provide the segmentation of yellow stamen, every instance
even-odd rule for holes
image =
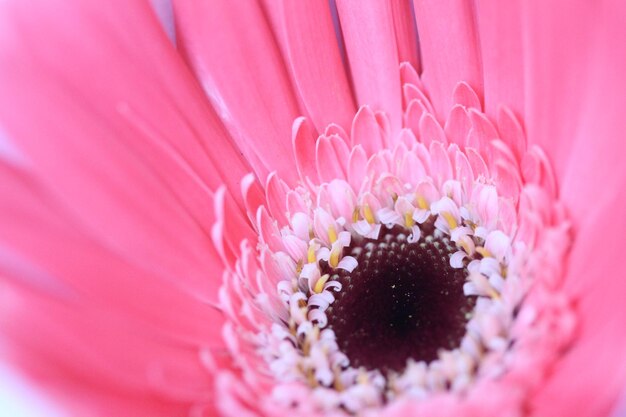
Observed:
[[[314,289],[313,287],[314,292],[319,294],[323,291],[325,283],[329,280],[330,276],[329,274],[323,274],[325,275],[321,276],[315,284]]]
[[[289,330],[291,334],[295,336],[297,333],[297,329],[295,321],[291,316],[289,319]]]
[[[487,250],[487,249],[481,246],[477,246],[479,247],[476,247],[476,252],[478,253],[485,258],[494,256]]]
[[[313,263],[316,261],[315,248],[312,246],[314,245],[310,245],[307,252],[307,259],[308,263]]]
[[[363,213],[366,220],[369,224],[371,224],[375,223],[375,218],[373,213],[369,205],[365,204],[363,208]]]
[[[366,384],[370,381],[369,380],[367,373],[364,370],[363,368],[360,368],[356,379],[358,384]]]
[[[314,371],[311,369],[310,369],[307,374],[307,378],[309,385],[313,388],[314,388],[318,386],[318,383],[315,377]]]
[[[309,334],[309,338],[314,340],[318,340],[320,335],[320,331],[319,327],[315,326],[314,325],[312,330]]]
[[[489,296],[494,299],[500,299],[500,296],[495,290],[491,289],[488,292]]]
[[[359,208],[358,206],[353,210],[352,217],[352,222],[355,223],[359,220]]]
[[[337,233],[334,227],[332,226],[331,225],[328,229],[328,233],[329,239],[331,244],[335,242],[337,239]]]
[[[341,372],[337,367],[333,368],[334,376],[335,376],[333,386],[335,390],[339,391],[343,391],[345,388],[340,379],[341,373]]]
[[[305,337],[305,339],[303,342],[302,348],[304,356],[309,356],[311,347],[312,344],[319,339],[319,329],[317,326],[313,326],[313,327],[312,331],[308,333]]]
[[[304,262],[301,260],[299,260],[296,266],[296,275],[298,275],[299,276],[302,271]]]
[[[448,224],[450,229],[455,229],[458,225],[457,221],[456,220],[452,214],[448,212],[442,212],[441,214]]]
[[[406,212],[404,216],[405,226],[408,228],[412,228],[415,223],[414,218],[413,220],[412,213],[410,212]]]
[[[471,255],[471,248],[468,242],[464,239],[460,239],[457,243],[468,255]]]
[[[339,260],[340,250],[336,249],[331,251],[329,259],[329,264],[332,268],[336,268],[338,266]]]
[[[423,196],[419,195],[417,195],[417,204],[419,208],[425,210],[429,208],[429,205],[427,201]]]

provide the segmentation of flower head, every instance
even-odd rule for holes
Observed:
[[[615,276],[623,226],[620,192],[626,176],[619,161],[623,123],[620,89],[626,82],[618,17],[626,12],[619,4],[568,5],[569,19],[559,19],[557,4],[478,2],[267,2],[251,3],[174,1],[169,39],[149,2],[134,0],[121,5],[73,2],[2,3],[0,49],[0,173],[5,187],[0,246],[2,351],[71,414],[153,415],[527,415],[606,415],[626,381],[626,372],[613,366],[626,342],[619,331],[625,320],[619,300],[623,285]],[[595,389],[594,401],[579,401],[581,373]],[[569,393],[566,401],[550,397],[554,392]]]

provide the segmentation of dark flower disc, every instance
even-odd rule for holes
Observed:
[[[457,250],[447,237],[436,238],[431,235],[422,238],[416,243],[407,242],[408,230],[397,226],[392,229],[383,229],[379,240],[355,239],[345,253],[357,258],[358,265],[351,273],[341,270],[334,270],[330,278],[341,282],[343,288],[336,296],[336,300],[326,311],[330,327],[335,333],[340,350],[348,356],[351,366],[378,369],[385,373],[404,370],[408,359],[429,362],[437,358],[439,349],[453,349],[458,347],[466,331],[465,327],[476,300],[463,294],[463,286],[467,273],[466,269],[453,269],[449,263],[450,255]]]

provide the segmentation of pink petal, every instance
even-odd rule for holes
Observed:
[[[405,128],[400,131],[398,144],[403,144],[407,149],[411,148],[417,143],[417,139],[412,131],[413,130],[407,129],[409,128]]]
[[[299,212],[306,213],[309,209],[302,195],[299,191],[301,190],[292,190],[287,193],[287,213],[291,215]]]
[[[286,216],[286,205],[287,193],[289,189],[283,181],[279,178],[275,172],[273,172],[268,176],[267,183],[265,188],[266,192],[266,199],[268,208],[273,217],[278,221],[281,226],[287,225],[288,223]]]
[[[285,66],[261,7],[256,3],[243,8],[228,0],[209,2],[173,1],[180,45],[206,93],[235,141],[260,178],[264,182],[271,168],[276,168],[281,178],[293,178],[296,168],[291,157],[291,145],[289,141],[289,133],[293,121],[300,113]]]
[[[350,154],[348,168],[348,178],[350,183],[355,191],[359,191],[358,187],[359,187],[365,177],[367,160],[367,155],[362,146],[360,145],[355,145]]]
[[[494,126],[484,114],[475,109],[469,109],[468,113],[472,124],[472,129],[477,141],[477,150],[484,156],[486,156],[486,152],[489,146],[490,141],[499,137],[498,133]]]
[[[199,346],[222,348],[219,326],[207,327],[206,322],[220,323],[222,319],[218,311],[203,299],[199,287],[187,290],[184,275],[172,275],[158,267],[158,261],[147,262],[127,256],[80,228],[73,217],[53,200],[42,198],[43,191],[34,182],[12,177],[3,165],[2,182],[9,193],[2,196],[0,206],[3,213],[17,213],[2,225],[3,235],[0,252],[0,270],[2,294],[0,326],[3,336],[3,353],[21,366],[40,384],[53,384],[60,393],[54,397],[71,408],[78,405],[102,412],[114,406],[121,410],[136,405],[139,416],[144,409],[163,416],[175,408],[183,409],[210,392],[210,383],[199,359]],[[114,394],[117,400],[110,404],[97,399]],[[145,394],[149,391],[162,396],[160,401]],[[83,402],[74,401],[80,391]]]
[[[523,156],[526,151],[527,146],[525,133],[520,123],[511,110],[507,107],[500,107],[497,120],[498,128],[501,137],[512,149],[518,162],[521,162]]]
[[[413,68],[418,71],[420,70],[418,44],[415,23],[413,16],[411,0],[391,1],[392,12],[396,38],[396,42],[398,49],[398,57],[400,62],[409,62]]]
[[[133,415],[146,416],[166,416],[189,410],[194,402],[211,402],[213,383],[202,363],[198,349],[169,341],[148,327],[129,318],[111,314],[107,307],[95,299],[90,303],[71,301],[10,285],[3,285],[3,295],[12,302],[3,302],[0,323],[4,336],[9,337],[21,349],[11,349],[4,352],[13,361],[29,372],[34,382],[49,387],[49,393],[73,415],[117,413],[122,415],[133,409]],[[206,319],[219,319],[219,313],[215,311],[216,317]]]
[[[213,306],[222,270],[209,236],[214,217],[213,190],[224,181],[236,191],[239,178],[249,169],[238,155],[197,86],[163,32],[148,3],[131,1],[120,4],[50,1],[34,7],[18,2],[2,2],[0,48],[0,88],[3,92],[0,108],[2,130],[23,157],[21,169],[12,168],[3,157],[0,167],[2,224],[0,275],[3,354],[17,361],[38,383],[58,386],[55,396],[77,414],[124,415],[131,408],[135,416],[184,414],[194,402],[210,402],[212,382],[200,359],[201,346],[223,348],[219,331],[222,316]],[[233,210],[241,214],[238,203]]]
[[[230,144],[214,115],[204,103],[204,98],[165,36],[147,4],[130,2],[127,7],[103,7],[77,1],[71,5],[57,5],[53,1],[35,12],[19,3],[3,3],[0,72],[0,85],[8,100],[0,100],[1,123],[8,136],[25,156],[30,173],[28,179],[36,188],[40,204],[61,206],[69,220],[116,253],[122,253],[134,262],[149,264],[164,273],[179,277],[181,283],[209,298],[213,298],[217,281],[206,281],[206,275],[219,277],[220,266],[208,237],[214,220],[212,189],[224,181],[235,189],[239,178],[247,168]],[[8,181],[17,181],[18,176],[7,172]],[[6,234],[9,244],[19,235]],[[17,190],[12,204],[19,204]],[[74,34],[74,29],[82,32],[79,39]],[[133,20],[131,29],[124,23]]]
[[[314,210],[314,221],[313,228],[315,232],[316,237],[322,240],[328,245],[330,244],[329,237],[329,231],[331,227],[337,232],[337,226],[333,217],[324,209],[319,207]]]
[[[303,101],[303,97],[297,93],[295,76],[291,68],[287,63],[287,58],[289,55],[287,32],[284,24],[283,23],[283,9],[281,1],[269,0],[259,0],[259,3],[262,8],[271,31],[280,51],[280,53],[284,60],[289,73],[289,80],[294,90],[293,90],[299,107],[303,112],[307,109]]]
[[[442,143],[437,141],[430,144],[430,153],[431,157],[430,172],[437,185],[441,185],[446,179],[451,178],[453,174],[452,165],[449,156]]]
[[[556,179],[552,170],[552,166],[549,161],[542,148],[541,148],[536,145],[531,145],[521,162],[521,172],[526,182],[542,185],[541,186],[553,196],[556,196],[557,188]]]
[[[422,115],[428,111],[421,100],[411,100],[403,116],[404,124],[407,127],[412,131],[415,136],[419,136],[419,122],[421,119]]]
[[[513,112],[521,117],[524,117],[524,61],[522,32],[520,15],[521,11],[521,2],[516,0],[503,2],[496,0],[479,0],[476,8],[478,29],[480,36],[480,42],[482,62],[482,69],[484,77],[484,91],[485,111],[493,118],[497,116],[499,106],[505,105],[511,108]]]
[[[31,180],[10,175],[3,167],[1,177],[6,190],[12,193],[1,196],[0,203],[3,213],[16,213],[2,223],[3,235],[2,239],[3,267],[8,278],[18,278],[16,264],[18,260],[27,265],[31,263],[46,274],[41,279],[29,272],[31,285],[43,286],[49,288],[71,289],[73,294],[114,306],[113,314],[128,314],[159,328],[169,336],[198,341],[203,340],[206,329],[198,322],[184,318],[188,314],[196,314],[198,318],[207,307],[205,293],[219,284],[219,276],[212,280],[206,280],[206,271],[201,271],[205,277],[186,276],[192,272],[184,269],[174,269],[168,265],[172,258],[168,253],[160,253],[157,263],[157,254],[150,258],[139,258],[110,244],[100,236],[94,235],[92,231],[81,227],[74,217],[56,200],[45,195],[44,191]],[[174,312],[166,312],[159,306],[168,302],[185,304]],[[210,266],[209,273],[219,273],[219,266]],[[175,251],[174,247],[163,247],[163,250]],[[211,256],[211,252],[200,251],[205,256]]]
[[[435,119],[432,114],[428,113],[423,113],[419,123],[420,135],[420,140],[425,146],[429,146],[433,142],[439,142],[443,144],[447,144],[447,139],[443,129]]]
[[[369,106],[362,106],[359,110],[354,119],[351,132],[351,137],[352,147],[358,144],[362,145],[364,150],[370,155],[385,148],[385,139],[381,128],[377,120],[375,115]]]
[[[476,91],[481,95],[483,85],[478,41],[472,4],[463,0],[413,0],[420,42],[423,72],[422,78],[432,100],[438,120],[443,120],[452,107],[452,92],[458,81],[465,81]]]
[[[491,162],[492,164],[496,162],[501,161],[506,164],[511,166],[512,169],[515,170],[517,176],[521,176],[519,172],[519,165],[516,156],[513,152],[511,148],[506,143],[499,139],[495,139],[490,142],[490,148]]]
[[[622,141],[618,140],[613,132],[623,132],[625,123],[622,113],[625,98],[622,93],[626,80],[623,75],[626,64],[626,53],[622,39],[626,36],[621,19],[625,12],[623,2],[609,2],[605,4],[588,4],[581,1],[574,2],[559,1],[557,6],[553,4],[524,5],[523,13],[526,17],[524,31],[528,33],[528,47],[526,52],[527,96],[525,121],[530,143],[539,144],[550,156],[558,178],[575,175],[576,163],[571,159],[585,153],[603,162],[603,167],[613,167],[612,158],[604,159],[602,151],[607,148],[612,135],[613,155],[618,154]],[[594,145],[594,153],[588,152],[591,141]],[[606,145],[596,152],[596,147],[600,142]],[[563,69],[567,67],[567,76],[563,76]],[[563,13],[567,13],[568,19],[562,19]]]
[[[296,162],[297,170],[301,181],[306,184],[310,181],[314,181],[317,179],[316,156],[315,158],[316,139],[314,130],[310,123],[302,116],[294,121],[292,131],[292,142],[294,158]]]
[[[388,173],[389,169],[389,165],[385,159],[383,154],[377,153],[370,157],[366,166],[366,172],[371,181],[375,181],[382,175]]]
[[[323,136],[319,136],[316,146],[316,162],[319,179],[323,182],[328,182],[337,178],[346,179],[348,171],[349,149],[345,142],[338,135],[333,135],[329,137]]]
[[[485,185],[479,188],[474,188],[475,195],[472,195],[473,202],[481,218],[486,219],[487,222],[497,218],[498,212],[498,195],[495,187],[491,185]]]
[[[394,140],[396,139],[396,135],[392,135],[392,132],[389,118],[386,113],[378,110],[375,114],[375,118],[380,128],[383,140],[383,143],[387,143],[386,144],[387,149],[392,147],[392,143],[395,144]]]
[[[293,73],[298,91],[318,131],[322,132],[329,123],[337,123],[345,129],[349,128],[356,109],[354,103],[348,80],[345,72],[336,38],[328,2],[316,2],[282,1],[283,21],[288,47],[288,62]]]
[[[275,221],[270,215],[265,207],[261,205],[257,212],[257,229],[259,232],[259,237],[261,242],[266,244],[274,251],[282,251],[284,247],[281,239],[279,230]]]
[[[416,87],[421,89],[423,86],[420,78],[414,66],[406,62],[402,62],[400,65],[400,71],[401,85],[410,84]]]
[[[172,5],[170,0],[149,0],[156,14],[160,21],[163,28],[172,42],[175,43],[175,32],[173,12]]]
[[[476,150],[472,148],[466,148],[466,154],[471,167],[475,178],[482,176],[485,178],[489,178],[489,171],[486,164],[484,160]]]
[[[328,191],[330,199],[330,202],[333,214],[337,217],[342,217],[348,220],[352,217],[356,204],[357,197],[349,184],[342,180],[334,179],[328,185]]]
[[[346,132],[342,127],[336,124],[332,123],[325,128],[324,133],[327,136],[336,135],[343,139],[345,143],[349,144],[350,140]]]
[[[251,242],[256,242],[256,235],[253,230],[251,224],[247,222],[244,216],[237,210],[233,199],[227,189],[223,186],[216,191],[214,199],[215,222],[212,228],[212,233],[213,243],[218,252],[228,267],[234,267],[235,263],[240,252],[239,248],[242,241],[247,240]]]
[[[626,4],[619,2],[595,3],[562,1],[545,3],[525,4],[524,19],[529,35],[528,62],[526,68],[528,87],[526,114],[529,142],[541,144],[554,163],[555,172],[560,184],[560,195],[574,222],[575,237],[563,286],[565,291],[575,297],[580,323],[576,343],[558,365],[534,402],[535,416],[570,415],[584,416],[607,415],[626,384],[626,372],[623,359],[625,340],[626,311],[623,296],[625,290],[622,273],[623,232],[626,228],[625,212],[626,204],[622,190],[626,188],[626,166],[623,162],[626,121],[622,113],[626,105],[626,45],[623,41],[626,35],[622,19],[626,12]],[[555,395],[569,400],[555,402]]]
[[[419,158],[412,152],[406,152],[401,160],[398,169],[398,175],[400,179],[409,184],[416,184],[426,176],[426,170]]]
[[[103,17],[103,24],[93,25],[90,7],[83,5],[64,16],[65,10],[52,7],[49,14],[45,8],[34,14],[14,5],[12,10],[7,3],[4,11],[2,61],[2,90],[7,96],[15,94],[16,99],[2,103],[2,112],[7,120],[2,122],[6,133],[19,139],[21,147],[38,166],[47,165],[38,159],[57,153],[59,143],[48,141],[42,145],[41,135],[64,137],[66,152],[89,153],[90,146],[104,159],[121,151],[112,147],[129,147],[123,154],[149,153],[153,159],[167,153],[178,171],[186,171],[186,175],[195,176],[213,189],[220,183],[237,184],[233,171],[239,175],[245,172],[246,164],[231,145],[219,121],[206,105],[194,79],[188,75],[183,64],[167,40],[148,7],[135,5],[121,10],[109,9],[97,10]],[[104,149],[93,141],[83,141],[86,128],[119,138],[119,145],[106,138],[111,145]],[[123,22],[127,19],[134,19],[134,30],[130,33]],[[72,21],[72,28],[64,24],[67,20],[52,18],[58,15]],[[88,40],[98,42],[100,49],[96,52]],[[81,40],[71,36],[76,30],[82,33]],[[96,114],[104,123],[91,122]],[[44,37],[40,36],[41,29],[52,35]],[[32,117],[41,120],[39,124],[32,124]],[[133,40],[127,37],[136,32],[140,32]],[[62,52],[69,49],[74,52],[69,56]],[[126,139],[125,135],[132,135],[134,140]],[[31,50],[26,53],[26,42]],[[112,129],[121,130],[113,135]]]
[[[573,346],[556,366],[553,372],[533,401],[533,416],[575,415],[580,417],[607,415],[626,385],[626,366],[623,359],[626,336],[623,330],[626,322],[626,311],[623,300],[625,285],[623,278],[619,272],[623,257],[623,232],[626,228],[625,217],[607,215],[606,209],[597,208],[587,215],[585,221],[577,230],[575,243],[569,258],[568,272],[564,284],[568,292],[575,297],[577,308],[578,332]],[[611,203],[619,203],[620,197],[610,199]],[[626,187],[623,175],[620,186]],[[563,401],[554,401],[555,397],[567,399]],[[625,207],[622,200],[621,211]],[[601,248],[595,247],[600,242]]]
[[[410,103],[416,100],[420,102],[430,113],[435,113],[430,103],[430,101],[419,87],[413,84],[405,83],[402,88],[404,103]]]
[[[465,109],[462,105],[455,105],[452,109],[445,123],[444,129],[447,139],[451,142],[459,145],[463,145],[471,127],[471,123],[468,115]]]
[[[244,201],[244,205],[249,222],[254,225],[256,221],[256,213],[259,206],[263,205],[266,201],[264,190],[258,182],[254,174],[250,173],[241,179],[241,191]]]
[[[519,172],[513,165],[500,161],[496,161],[493,171],[496,178],[496,183],[499,195],[510,198],[513,202],[517,202],[522,185],[522,181],[519,176]]]
[[[459,104],[467,108],[473,108],[480,111],[482,108],[479,97],[473,89],[464,81],[459,81],[456,85],[453,92],[453,101],[455,105]]]
[[[456,178],[463,184],[464,192],[469,193],[473,185],[474,179],[475,179],[473,170],[467,157],[463,152],[457,151],[455,155],[454,162],[455,167],[456,171]]]
[[[337,7],[351,70],[352,78],[357,100],[359,106],[368,105],[375,111],[385,111],[390,118],[393,133],[401,128],[401,98],[398,56],[393,24],[391,5],[389,1],[372,2],[366,4],[357,0],[337,0]]]

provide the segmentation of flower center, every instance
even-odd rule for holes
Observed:
[[[380,370],[385,373],[404,370],[408,359],[428,362],[435,360],[440,349],[450,350],[459,346],[464,335],[467,321],[474,306],[474,297],[465,296],[463,290],[466,274],[465,269],[455,269],[450,266],[450,257],[457,249],[447,237],[428,236],[413,244],[407,241],[407,230],[396,225],[377,240],[364,238],[356,239],[346,252],[357,259],[359,265],[351,272],[336,270],[332,278],[341,282],[343,289],[326,312],[330,327],[335,333],[339,347],[348,357],[353,366]]]
[[[230,319],[223,331],[230,351],[269,414],[275,414],[277,404],[297,414],[323,413],[352,415],[375,414],[387,404],[401,415],[405,404],[418,404],[417,415],[436,415],[443,404],[446,414],[467,415],[490,403],[498,409],[484,415],[501,415],[500,404],[517,402],[523,415],[525,393],[533,392],[555,358],[569,345],[575,324],[568,300],[557,293],[564,259],[571,237],[564,209],[556,198],[554,177],[542,151],[534,146],[527,149],[521,125],[506,108],[499,113],[496,127],[480,109],[469,86],[459,83],[453,97],[460,99],[443,126],[438,125],[419,83],[410,83],[420,77],[406,65],[400,68],[409,86],[402,130],[394,132],[386,115],[363,106],[356,115],[350,135],[331,123],[312,146],[310,126],[301,119],[294,124],[294,148],[300,179],[293,189],[272,173],[266,181],[265,204],[256,208],[260,195],[251,176],[242,185],[246,207],[260,237],[256,243],[243,240],[235,267],[230,266],[220,293],[221,306]],[[214,234],[225,239],[217,245],[226,261],[236,252],[236,240],[229,239],[228,215]],[[266,365],[244,355],[252,348]],[[484,401],[485,393],[495,393],[502,401]],[[237,387],[232,391],[254,401]]]

